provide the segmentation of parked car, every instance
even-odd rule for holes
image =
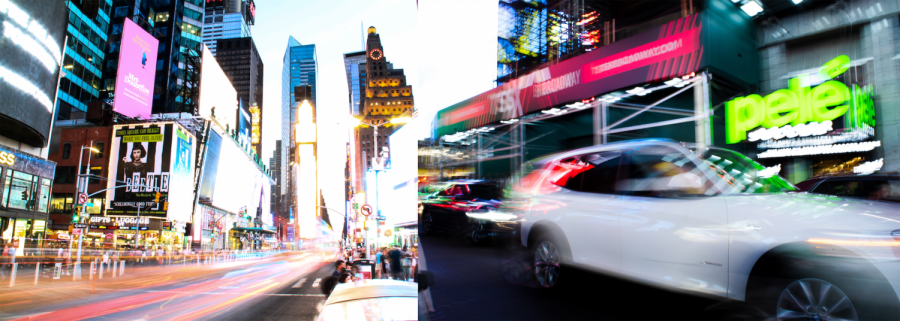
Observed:
[[[416,320],[418,316],[418,283],[393,280],[385,280],[379,279],[367,280],[338,284],[331,293],[316,321],[347,320]]]
[[[522,211],[521,243],[529,248],[535,284],[547,289],[557,288],[560,281],[566,279],[566,267],[575,266],[671,290],[751,302],[777,318],[840,319],[852,320],[867,319],[900,320],[900,204],[807,193],[784,193],[797,188],[781,177],[762,171],[764,167],[739,153],[719,148],[702,148],[669,140],[649,139],[606,144],[557,154],[526,165],[517,180],[515,190],[524,191],[530,201]]]
[[[900,176],[890,175],[855,175],[853,176],[848,176],[817,178],[810,179],[797,184],[798,189],[812,193],[824,194],[873,200],[896,202],[900,202]]]
[[[502,207],[502,190],[494,184],[475,180],[460,180],[448,183],[422,200],[420,206],[423,233],[434,233],[439,232],[448,233],[452,236],[470,242],[475,242],[489,238],[498,238],[511,237],[517,235],[519,229],[517,216],[496,211]]]

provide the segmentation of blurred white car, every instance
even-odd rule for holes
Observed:
[[[352,320],[416,320],[418,316],[418,283],[376,279],[338,284],[331,293],[317,319],[319,321]]]
[[[549,289],[566,279],[565,266],[575,266],[669,289],[752,302],[779,319],[838,320],[880,319],[900,321],[900,204],[806,193],[783,193],[797,188],[743,155],[726,149],[697,147],[668,140],[652,139],[600,145],[559,154],[528,163],[511,188],[512,196],[525,199],[521,238],[533,257],[535,283]]]

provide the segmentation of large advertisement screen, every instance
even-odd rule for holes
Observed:
[[[231,137],[223,137],[220,145],[218,166],[214,186],[215,193],[211,203],[216,207],[234,213],[238,213],[246,210],[250,216],[256,217],[257,208],[262,207],[267,212],[269,208],[269,195],[270,182],[246,151],[241,148]]]
[[[44,147],[48,141],[54,107],[54,101],[66,28],[68,11],[64,1],[0,0],[0,80],[0,135],[13,138],[30,145]]]
[[[128,117],[139,117],[148,119],[151,112],[154,86],[157,56],[159,41],[129,19],[125,19],[123,29],[114,96],[113,110]]]
[[[200,116],[213,117],[223,128],[227,126],[230,129],[235,129],[237,125],[238,96],[236,91],[224,72],[218,64],[215,58],[205,45],[202,54],[201,73],[200,90],[198,103]]]
[[[221,149],[222,137],[214,131],[210,131],[207,141],[207,147],[204,165],[203,175],[201,179],[200,198],[208,200],[212,199],[214,195],[215,185],[218,170],[220,147]]]
[[[175,123],[156,123],[136,125],[114,125],[113,143],[111,147],[108,188],[118,187],[107,191],[107,215],[138,215],[138,209],[141,216],[164,217],[172,220],[189,221],[191,212],[193,179],[192,168],[195,143],[195,137]],[[156,191],[162,194],[159,203],[154,203]],[[168,201],[168,210],[164,205]]]

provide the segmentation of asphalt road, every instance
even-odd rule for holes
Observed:
[[[452,320],[760,320],[766,317],[740,302],[714,300],[661,290],[610,277],[573,269],[565,269],[560,277],[562,287],[549,292],[535,288],[529,283],[524,260],[525,253],[520,246],[513,244],[484,244],[468,245],[451,242],[445,235],[422,235],[421,242],[427,257],[428,269],[434,273],[436,284],[430,288],[436,312],[430,314],[431,321]]]
[[[291,252],[258,259],[214,264],[133,268],[117,278],[106,276],[92,287],[92,281],[44,283],[36,287],[32,284],[0,289],[0,319],[9,320],[266,320],[315,320],[325,299],[319,287],[319,280],[331,274],[335,254],[322,252]]]

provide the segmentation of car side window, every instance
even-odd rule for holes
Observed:
[[[712,183],[688,156],[681,152],[672,148],[663,146],[644,146],[632,151],[623,169],[627,176],[619,185],[620,192],[636,196],[671,197],[713,195]]]
[[[898,188],[900,184],[900,181],[895,180],[891,181],[885,180],[871,180],[866,182],[866,191],[868,199],[879,200],[883,200],[900,201],[900,195],[898,195]]]
[[[617,174],[622,155],[621,151],[607,151],[605,152],[594,153],[581,156],[581,161],[587,169],[574,176],[570,181],[578,182],[578,186],[570,189],[584,192],[597,193],[612,194],[616,192]]]
[[[823,194],[839,196],[862,197],[867,197],[869,196],[861,181],[855,180],[829,180],[819,184],[813,192]]]

